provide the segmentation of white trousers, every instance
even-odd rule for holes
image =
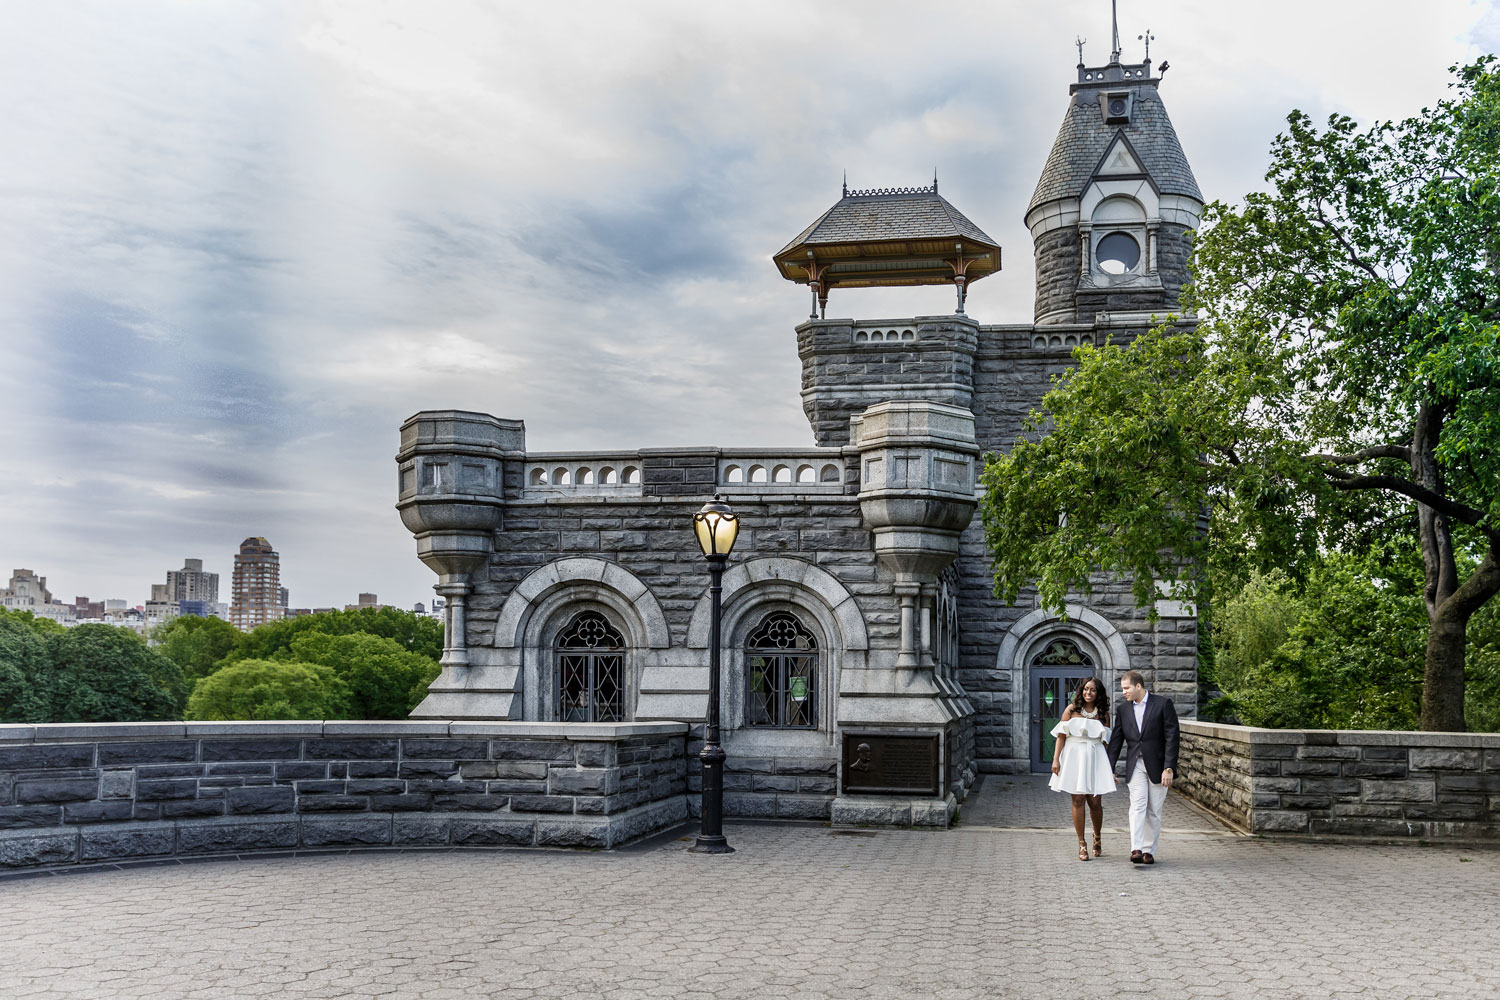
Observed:
[[[1161,828],[1164,803],[1168,790],[1164,785],[1150,782],[1143,762],[1139,760],[1128,780],[1128,786],[1130,802],[1129,815],[1131,838],[1131,850],[1156,855]]]

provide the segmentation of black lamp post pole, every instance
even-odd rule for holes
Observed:
[[[702,780],[701,829],[692,850],[699,853],[733,853],[722,832],[723,772],[726,755],[720,744],[720,679],[721,581],[727,557],[722,555],[709,555],[708,560],[711,577],[710,591],[711,619],[709,691],[704,744],[700,753]]]

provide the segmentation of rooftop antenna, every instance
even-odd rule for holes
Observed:
[[[1149,48],[1151,41],[1155,39],[1154,35],[1148,27],[1143,35],[1138,36],[1138,40],[1143,40],[1145,44],[1145,61],[1150,63],[1149,52]]]
[[[1075,44],[1078,49],[1079,66],[1084,66],[1083,51],[1083,47],[1087,40],[1075,35]]]
[[[1118,28],[1117,7],[1117,0],[1111,0],[1112,16],[1112,43],[1111,64],[1118,64],[1120,60],[1121,50]]]

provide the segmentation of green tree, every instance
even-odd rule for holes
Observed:
[[[1335,115],[1321,132],[1299,111],[1273,145],[1268,191],[1249,194],[1242,208],[1210,205],[1195,247],[1190,304],[1199,321],[1157,328],[1129,343],[1077,349],[1078,367],[1060,376],[1027,427],[1033,437],[986,466],[981,507],[999,595],[1012,599],[1034,580],[1046,605],[1060,608],[1069,589],[1088,591],[1093,571],[1130,575],[1138,603],[1153,601],[1159,580],[1171,580],[1177,597],[1194,601],[1217,588],[1237,589],[1248,567],[1285,569],[1299,581],[1327,550],[1363,551],[1373,540],[1406,531],[1421,549],[1426,633],[1420,722],[1426,730],[1464,729],[1466,627],[1500,586],[1500,218],[1500,79],[1490,58],[1457,70],[1456,97],[1405,121],[1364,127]]]
[[[349,719],[398,719],[406,717],[424,695],[427,686],[439,673],[439,665],[431,658],[405,650],[394,639],[362,633],[335,635],[318,632],[304,632],[292,641],[290,649],[278,654],[279,658],[322,665],[331,669],[348,690]]]
[[[1417,726],[1420,700],[1425,617],[1421,596],[1415,589],[1372,575],[1367,561],[1332,553],[1310,570],[1298,593],[1285,577],[1271,585],[1257,579],[1228,601],[1218,627],[1221,637],[1239,627],[1245,634],[1225,644],[1238,645],[1243,654],[1234,683],[1225,687],[1243,723],[1274,727],[1411,729]],[[1284,625],[1282,642],[1272,645],[1277,625]]]
[[[227,666],[198,681],[188,702],[186,718],[200,721],[337,719],[349,717],[348,690],[331,668],[317,664],[248,659]]]
[[[221,619],[211,617],[181,616],[154,628],[151,636],[156,650],[177,664],[187,681],[194,681],[212,673],[235,646],[241,634],[233,625]]]
[[[274,657],[289,650],[297,637],[310,632],[338,635],[365,633],[391,639],[403,650],[419,654],[436,661],[442,653],[443,627],[441,621],[398,609],[387,607],[325,612],[267,623],[240,635],[235,647],[227,657],[230,662],[242,659]]]
[[[1470,622],[1468,631],[1470,644],[1466,660],[1466,720],[1474,731],[1500,732],[1500,606],[1492,602],[1479,611]]]
[[[1249,686],[1252,673],[1269,660],[1287,641],[1303,613],[1303,604],[1291,591],[1290,581],[1285,573],[1278,570],[1268,574],[1254,573],[1239,591],[1213,607],[1213,624],[1216,680],[1224,692],[1242,692]]]
[[[86,624],[47,636],[52,676],[50,722],[102,722],[180,719],[185,696],[185,686],[180,669],[168,658],[149,648],[143,638],[131,631],[106,624]]]
[[[38,626],[29,612],[19,613],[0,609],[0,723],[36,723],[49,721],[52,673],[50,656],[46,640],[47,630]],[[61,629],[51,622],[45,622],[60,633]]]

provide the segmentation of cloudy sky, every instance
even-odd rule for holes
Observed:
[[[958,6],[899,2],[298,2],[5,2],[0,40],[0,459],[0,573],[25,566],[47,576],[56,596],[140,601],[188,556],[219,572],[225,601],[233,552],[247,534],[271,539],[296,606],[343,605],[365,589],[401,606],[429,598],[432,579],[393,510],[397,426],[417,409],[462,407],[525,420],[531,450],[712,444],[807,446],[792,328],[807,311],[805,290],[780,280],[768,257],[836,199],[843,169],[854,187],[926,184],[936,166],[945,195],[1005,247],[1005,271],[975,287],[968,312],[985,322],[1026,322],[1032,306],[1030,241],[1020,219],[1065,107],[1080,34],[1091,66],[1108,61],[1109,5],[1105,0],[991,0]],[[1269,143],[1290,108],[1369,119],[1405,116],[1444,97],[1450,64],[1500,49],[1500,14],[1490,2],[1120,0],[1125,59],[1140,59],[1139,33],[1153,29],[1152,57],[1172,63],[1161,90],[1205,194],[1230,201],[1260,184]],[[831,315],[893,316],[950,311],[950,289],[835,293]]]

